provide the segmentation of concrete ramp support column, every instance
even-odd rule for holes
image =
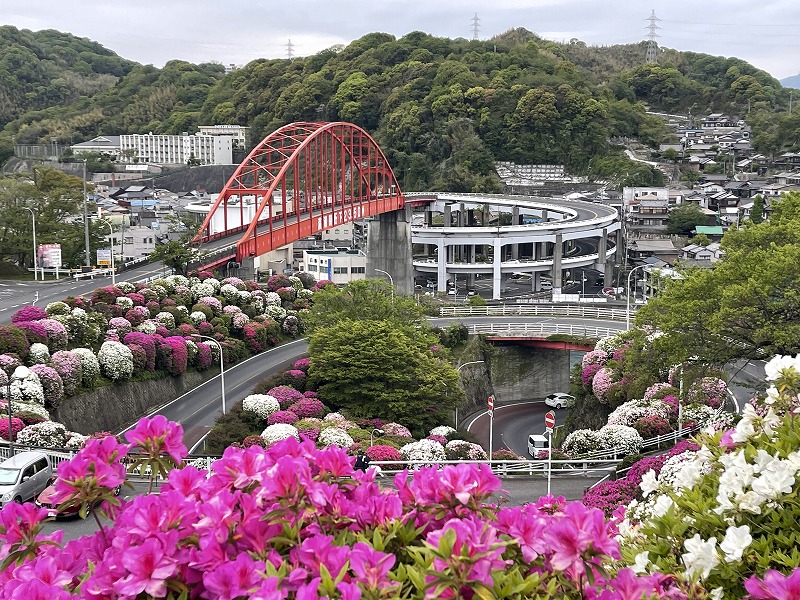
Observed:
[[[411,240],[411,209],[409,205],[406,208],[378,215],[370,222],[369,229],[368,250],[366,276],[372,278],[386,277],[381,273],[375,271],[376,268],[391,274],[397,294],[411,295],[414,288]],[[440,253],[439,260],[443,259]]]
[[[553,251],[553,268],[552,272],[553,286],[553,291],[560,293],[562,286],[562,266],[563,248],[562,233],[555,234],[555,241]]]
[[[493,245],[494,249],[493,272],[493,285],[492,300],[501,300],[501,289],[502,273],[501,269],[502,263],[501,253],[502,247],[502,241],[499,237],[494,239]]]

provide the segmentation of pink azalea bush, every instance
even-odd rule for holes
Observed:
[[[0,439],[9,440],[9,421],[7,417],[3,417],[0,421]],[[11,422],[11,430],[14,436],[22,430],[27,425],[24,421],[16,417],[12,417]],[[5,409],[5,402],[3,407]]]
[[[269,415],[267,419],[267,424],[272,425],[280,423],[289,424],[293,424],[299,421],[299,416],[291,410],[280,410]]]
[[[289,386],[277,386],[270,389],[267,394],[275,398],[279,403],[282,409],[286,409],[292,406],[296,402],[304,397],[303,393]]]
[[[607,395],[614,382],[612,378],[613,374],[612,370],[606,367],[602,367],[594,376],[592,382],[592,390],[595,396],[602,403],[608,403]]]
[[[25,306],[16,311],[12,316],[11,322],[16,325],[21,322],[37,321],[46,318],[48,316],[45,310],[37,306],[30,305],[32,306]]]
[[[86,508],[101,499],[113,522],[93,535],[63,544],[59,535],[48,538],[39,534],[46,512],[31,505],[8,504],[0,514],[0,544],[8,566],[0,574],[0,587],[8,598],[68,598],[73,591],[90,598],[166,597],[170,590],[186,590],[186,597],[228,599],[400,598],[518,598],[522,589],[525,597],[639,598],[685,598],[671,577],[658,574],[637,575],[629,568],[613,573],[609,564],[620,557],[614,529],[605,522],[601,511],[549,496],[526,506],[501,508],[484,504],[501,485],[486,465],[475,464],[419,469],[411,479],[406,472],[395,477],[395,489],[377,486],[373,472],[354,471],[352,458],[336,447],[318,451],[310,442],[280,441],[267,450],[255,444],[245,449],[229,448],[209,473],[191,466],[171,470],[160,494],[139,496],[119,507],[108,491],[125,477],[119,460],[147,444],[154,452],[163,427],[141,422],[132,447],[110,438],[91,440],[75,459],[59,466],[58,500]]]
[[[64,394],[69,395],[74,395],[82,380],[82,365],[79,357],[71,351],[57,351],[52,355],[51,360],[52,367],[57,371],[61,378],[63,385]]]
[[[326,411],[325,405],[319,400],[313,397],[303,397],[293,404],[291,406],[291,411],[296,414],[300,418],[314,417],[319,418],[323,417]]]

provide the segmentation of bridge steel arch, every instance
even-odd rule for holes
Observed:
[[[193,242],[199,244],[243,232],[236,245],[236,260],[240,262],[247,257],[259,256],[322,230],[370,216],[403,208],[405,200],[387,159],[372,137],[357,125],[343,122],[297,122],[282,127],[268,136],[253,150],[236,170],[212,205]],[[230,254],[223,261],[231,260]]]

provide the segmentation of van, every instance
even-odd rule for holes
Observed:
[[[552,282],[553,281],[547,280],[541,280],[540,283],[540,288],[539,286],[540,291],[551,291],[553,287]]]
[[[528,436],[528,453],[534,458],[539,458],[540,454],[545,452],[549,449],[547,437],[543,435],[533,434]]]
[[[25,451],[5,460],[0,465],[0,506],[13,502],[21,503],[36,498],[43,490],[49,486],[53,474],[49,457],[45,453],[34,451]]]

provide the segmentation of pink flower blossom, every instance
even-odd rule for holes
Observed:
[[[178,423],[170,422],[162,415],[157,415],[151,419],[142,418],[133,430],[129,430],[125,434],[127,440],[143,449],[146,453],[155,458],[163,454],[168,454],[176,464],[180,464],[188,452],[183,442],[183,427]]]

